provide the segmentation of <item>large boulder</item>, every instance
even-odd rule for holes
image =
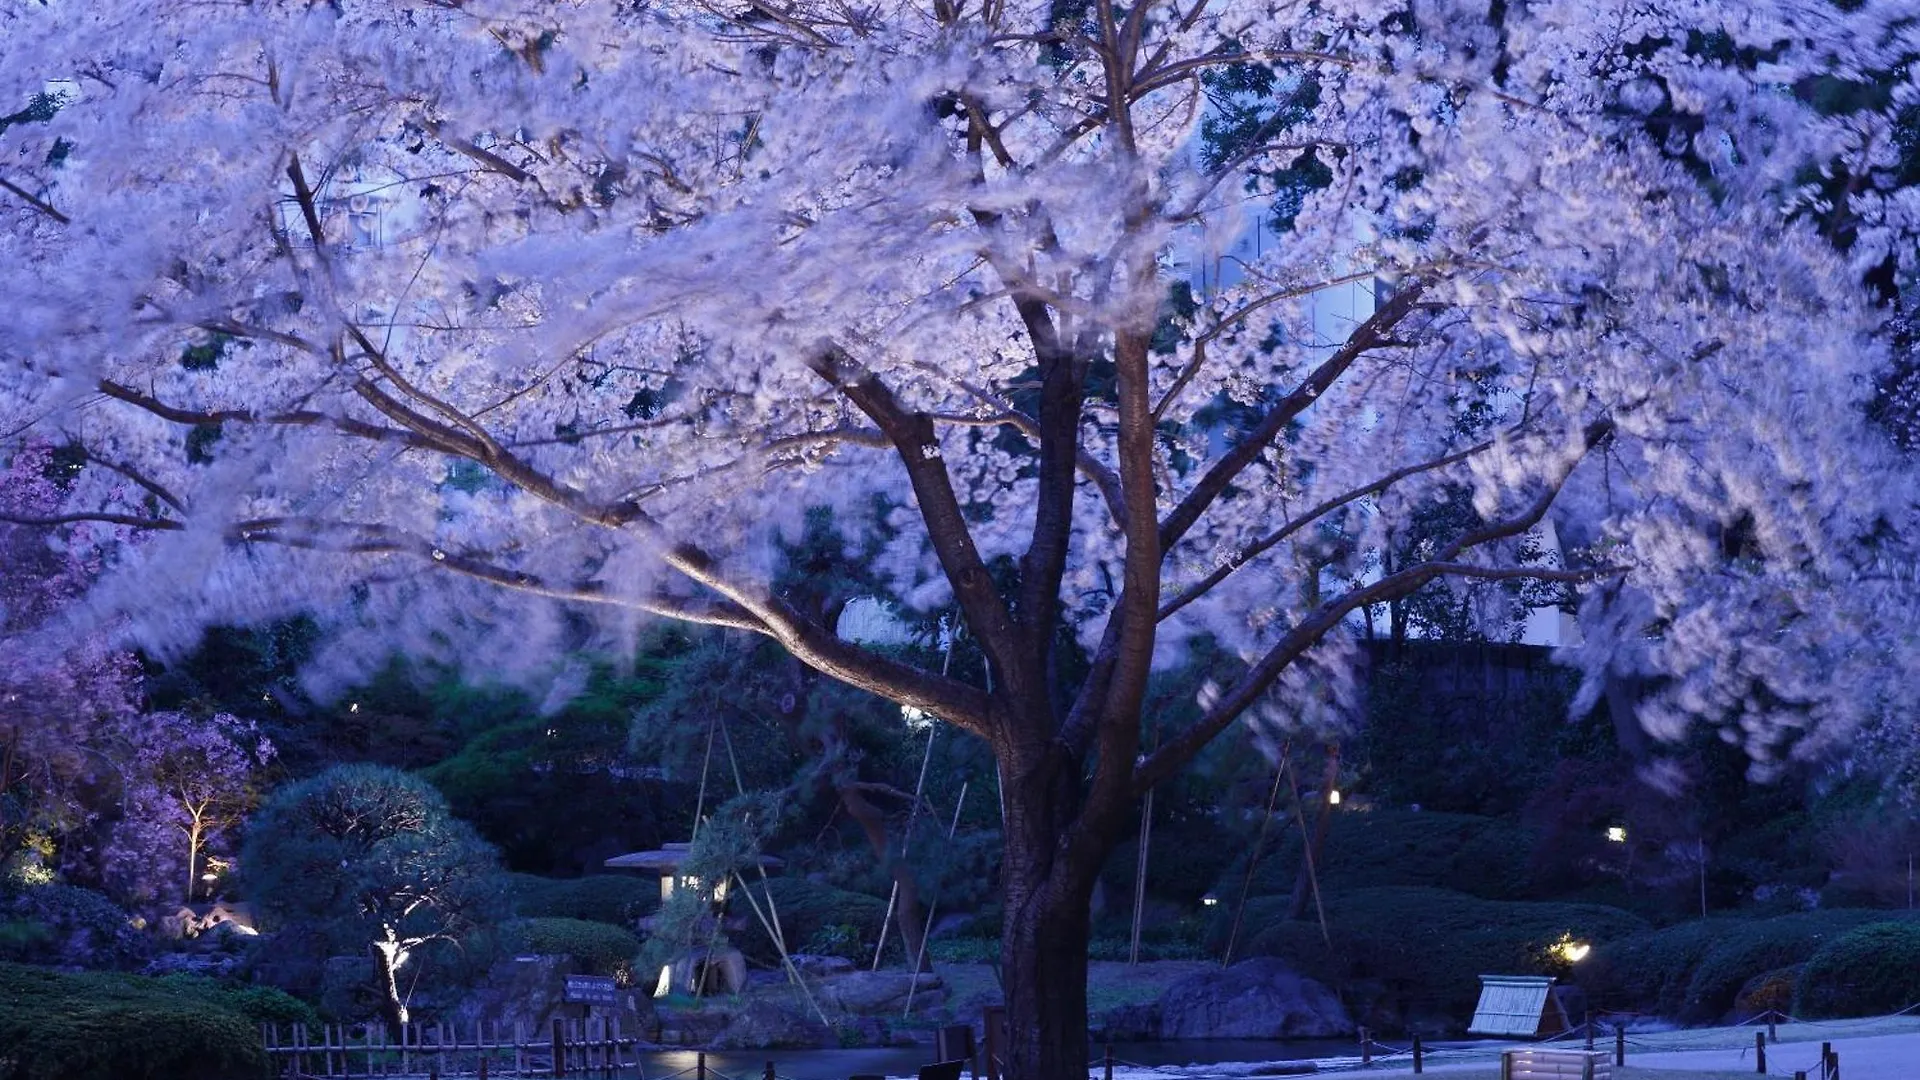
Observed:
[[[856,971],[822,980],[817,989],[818,995],[829,1009],[855,1014],[898,1013],[904,1009],[909,991],[913,992],[916,1006],[932,1007],[945,999],[944,985],[937,975],[930,973],[912,974],[902,971]]]
[[[749,1000],[732,1012],[724,1029],[711,1039],[710,1046],[715,1049],[797,1049],[830,1048],[840,1045],[836,1032],[801,1007],[768,1000]]]
[[[1194,974],[1170,986],[1158,1001],[1155,1037],[1163,1039],[1267,1039],[1340,1037],[1354,1032],[1354,1026],[1338,999],[1326,986],[1300,975],[1277,958],[1259,957],[1240,962],[1224,970]]]

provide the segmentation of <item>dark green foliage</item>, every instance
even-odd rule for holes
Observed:
[[[194,372],[217,370],[219,363],[236,339],[224,333],[213,332],[206,339],[191,343],[184,347],[179,361],[183,369]]]
[[[1809,1017],[1829,1017],[1875,1015],[1899,1011],[1920,1001],[1920,922],[1882,922],[1856,928],[1826,944],[1807,961],[1795,992],[1795,1013]]]
[[[14,929],[0,932],[0,959],[39,963],[80,964],[93,967],[128,968],[145,960],[152,950],[148,937],[133,925],[131,916],[100,892],[69,885],[54,883],[0,887],[0,920]]]
[[[1338,812],[1332,817],[1318,867],[1321,888],[1328,892],[1388,886],[1434,886],[1494,899],[1510,899],[1530,895],[1529,860],[1532,840],[1529,832],[1506,820],[1459,814],[1378,809],[1368,812]],[[1302,856],[1302,843],[1298,826],[1277,820],[1258,863],[1251,891],[1253,895],[1289,895],[1293,889]],[[1219,877],[1215,893],[1229,903],[1239,896],[1244,883],[1244,857]]]
[[[43,969],[0,963],[0,1080],[174,1080],[183,1076],[203,1080],[252,1080],[267,1075],[268,1064],[255,1020],[229,991],[202,992],[206,986],[107,973],[64,974]]]
[[[1561,762],[1603,760],[1614,755],[1612,732],[1597,714],[1572,723],[1565,718],[1578,681],[1569,670],[1552,666],[1545,650],[1513,646],[1409,642],[1400,647],[1398,658],[1378,664],[1369,672],[1366,685],[1367,725],[1351,756],[1369,792],[1394,805],[1477,814],[1507,814],[1519,810]]]
[[[1767,918],[1719,917],[1695,920],[1621,940],[1602,941],[1578,975],[1597,1005],[1624,1010],[1646,1010],[1685,1022],[1706,1022],[1720,1019],[1732,1009],[1740,987],[1762,973],[1807,960],[1824,946],[1860,926],[1888,918],[1886,913],[1857,909],[1837,909],[1795,913]]]
[[[660,886],[657,878],[631,874],[600,874],[568,879],[547,878],[524,874],[509,874],[507,880],[509,902],[514,913],[524,918],[564,918],[628,926],[657,910],[660,905]]]
[[[277,988],[240,983],[232,983],[197,975],[175,973],[154,979],[155,985],[186,998],[217,1003],[222,1007],[240,1013],[255,1024],[288,1023],[319,1024],[319,1017],[310,1005]]]
[[[831,934],[848,953],[871,957],[886,909],[885,900],[793,877],[772,877],[763,885],[749,875],[752,891],[763,912],[767,910],[767,894],[770,890],[783,935],[793,950],[823,934]],[[777,960],[777,949],[752,914],[745,898],[729,899],[730,909],[747,914],[748,930],[735,942],[749,957],[766,964]],[[889,936],[897,940],[897,932],[891,931]]]
[[[328,926],[343,944],[357,941],[362,949],[388,926],[404,941],[458,936],[490,918],[502,901],[495,852],[449,812],[437,790],[419,778],[380,766],[346,765],[278,790],[250,821],[242,861],[249,893],[264,913],[283,924]]]
[[[815,932],[799,946],[798,951],[809,955],[837,957],[857,962],[870,957],[871,951],[854,926],[842,923],[825,926]]]
[[[432,690],[430,708],[463,739],[456,753],[422,771],[444,793],[454,810],[500,848],[508,866],[526,872],[561,875],[597,868],[606,856],[658,846],[664,840],[687,835],[692,807],[679,785],[669,785],[657,771],[634,767],[643,757],[628,752],[630,717],[659,698],[670,664],[649,656],[623,672],[603,664],[594,668],[579,693],[558,710],[542,716],[532,702],[505,690],[483,691],[446,681]]]
[[[1406,887],[1354,890],[1325,897],[1332,947],[1323,944],[1316,920],[1284,921],[1286,896],[1260,897],[1248,905],[1240,955],[1279,955],[1310,975],[1334,985],[1364,984],[1373,988],[1372,1011],[1441,1018],[1464,1029],[1478,999],[1480,974],[1568,974],[1549,949],[1560,940],[1607,942],[1646,932],[1648,924],[1630,913],[1601,905],[1493,901],[1450,890]]]
[[[223,426],[219,423],[204,423],[195,425],[189,429],[185,438],[185,454],[188,462],[203,465],[211,463],[214,459],[214,448],[223,436]]]
[[[632,932],[620,926],[574,918],[516,918],[500,927],[502,941],[511,952],[569,956],[584,974],[615,976],[625,982],[631,982],[633,961],[641,949],[641,941]]]

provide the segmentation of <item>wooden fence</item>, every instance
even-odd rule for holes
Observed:
[[[525,1024],[408,1024],[395,1037],[384,1024],[264,1025],[262,1034],[275,1076],[291,1078],[324,1077],[563,1077],[641,1076],[640,1052],[656,1048],[633,1032],[623,1032],[618,1018],[555,1019],[549,1031]],[[706,1067],[701,1053],[697,1080],[730,1080]]]

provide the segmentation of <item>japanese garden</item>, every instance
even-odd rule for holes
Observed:
[[[881,1078],[942,1061],[994,1080],[1463,1068],[1462,1076],[1721,1077],[1775,1067],[1863,1079],[1920,1075],[1920,466],[1920,13],[1907,0],[899,0],[25,0],[0,6],[0,1080],[385,1075]]]

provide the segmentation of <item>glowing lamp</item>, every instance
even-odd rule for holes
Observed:
[[[1576,963],[1587,957],[1591,950],[1591,944],[1583,942],[1576,942],[1568,940],[1555,945],[1553,951],[1561,959],[1569,963]]]
[[[1609,826],[1606,831],[1606,837],[1610,842],[1619,843],[1625,843],[1627,839],[1627,834],[1626,829],[1622,826]]]

